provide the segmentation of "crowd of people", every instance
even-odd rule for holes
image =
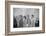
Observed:
[[[29,16],[29,15],[24,16],[20,15],[19,16],[13,17],[13,25],[14,23],[13,27],[15,28],[20,27],[38,27],[39,25],[39,20],[36,19],[35,21],[34,15],[31,15],[31,20]]]

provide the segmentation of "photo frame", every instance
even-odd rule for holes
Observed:
[[[5,26],[6,28],[5,29],[6,36],[9,36],[9,35],[18,35],[18,34],[37,34],[37,33],[44,33],[45,32],[45,3],[34,3],[34,2],[21,2],[21,1],[5,1]],[[36,17],[39,18],[39,25],[38,25],[38,28],[37,25],[33,26],[34,24],[32,26],[29,25],[31,27],[25,26],[25,24],[24,24],[25,27],[22,27],[22,24],[21,27],[20,26],[18,26],[17,27],[16,26],[15,27],[13,26],[13,22],[14,20],[13,20],[14,18],[13,17],[15,16],[15,17],[19,15],[23,15],[24,17],[23,20],[25,17],[29,12],[30,16],[33,16],[34,17],[34,16]],[[26,11],[26,13],[25,12]],[[31,11],[33,11],[31,12]],[[24,12],[22,13],[22,12]],[[40,12],[38,13],[38,12]],[[25,15],[25,14],[27,14]],[[17,13],[16,12],[17,12]],[[32,15],[33,14],[33,15]],[[32,20],[32,19],[31,19]],[[30,21],[29,21],[30,22]],[[15,22],[14,22],[15,23]],[[20,23],[21,23],[21,22]],[[32,22],[31,22],[32,23]],[[26,28],[25,28],[26,27]]]

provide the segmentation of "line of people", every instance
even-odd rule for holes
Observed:
[[[13,19],[14,24],[13,22],[14,25],[13,26],[14,28],[21,27],[32,27],[39,26],[39,21],[38,19],[38,23],[34,23],[36,22],[33,14],[31,17],[31,18],[30,20],[29,15],[24,16],[20,15],[18,16],[17,16],[13,18],[14,20]]]

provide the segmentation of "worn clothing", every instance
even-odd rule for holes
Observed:
[[[17,21],[15,17],[13,20],[13,27],[16,28],[17,26]]]
[[[31,25],[31,19],[25,19],[24,22],[23,26],[26,27],[30,27]]]
[[[19,23],[19,27],[23,27],[23,19],[20,19]]]
[[[35,18],[33,18],[32,17],[31,22],[32,27],[35,27]]]

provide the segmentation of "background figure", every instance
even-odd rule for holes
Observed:
[[[28,27],[26,26],[27,22],[26,16],[24,16],[23,20],[24,18],[23,23],[23,27]]]
[[[17,23],[17,27],[19,27],[19,16],[16,16]]]
[[[27,15],[27,21],[28,27],[31,27],[31,18],[30,20],[29,15]]]
[[[39,19],[36,19],[35,23],[35,27],[39,27]]]
[[[23,16],[21,14],[20,17],[21,18],[19,22],[19,27],[23,27]]]
[[[13,19],[13,27],[16,28],[17,28],[17,21],[15,17]]]
[[[35,19],[33,14],[31,18],[31,23],[32,27],[35,27]]]

